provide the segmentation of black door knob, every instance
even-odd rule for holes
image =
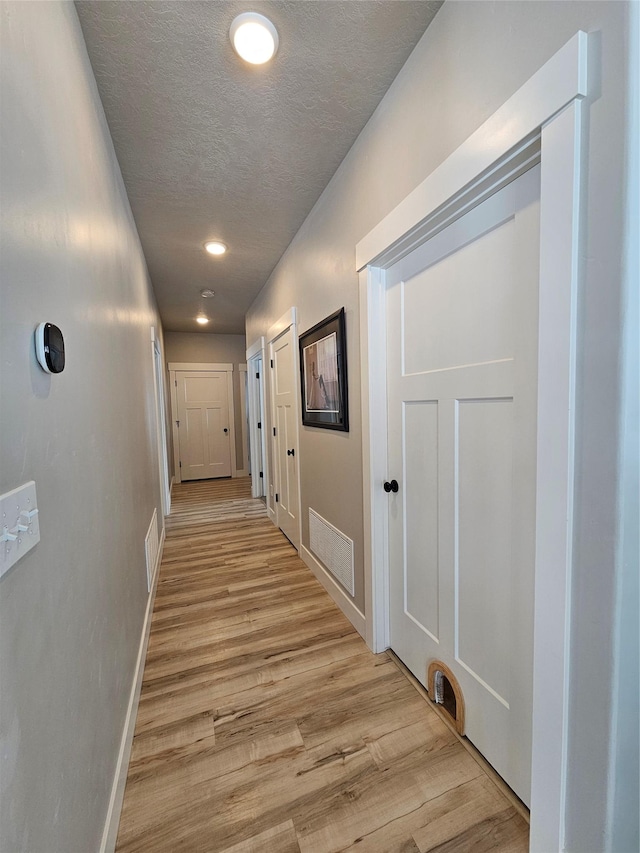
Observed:
[[[224,433],[228,433],[228,428],[224,428]]]
[[[397,493],[399,489],[398,481],[394,479],[389,482],[387,481],[384,482],[384,488],[385,492],[390,493],[390,492]]]
[[[287,450],[287,455],[290,456],[295,456],[295,449],[294,449]]]

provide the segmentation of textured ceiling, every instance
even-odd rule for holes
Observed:
[[[77,9],[166,330],[199,331],[193,319],[203,303],[198,292],[208,287],[217,293],[206,305],[214,321],[204,332],[244,333],[244,314],[442,3],[429,0],[301,0],[268,2],[141,0],[76,0]],[[275,60],[263,67],[248,66],[233,53],[227,33],[234,16],[250,9],[268,15],[279,30],[280,44]],[[230,247],[222,259],[213,258],[202,249],[204,241],[218,237]]]

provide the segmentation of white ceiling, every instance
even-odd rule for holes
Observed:
[[[212,288],[217,294],[205,304],[214,320],[204,332],[244,333],[244,314],[442,3],[438,0],[296,0],[246,3],[233,0],[76,0],[76,6],[166,330],[201,331],[193,320],[201,306],[200,289]],[[264,67],[248,66],[233,53],[227,33],[234,16],[250,9],[269,16],[279,31],[280,43],[276,57]],[[218,237],[230,247],[225,257],[216,260],[202,249],[204,241]]]

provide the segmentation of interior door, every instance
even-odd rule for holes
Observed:
[[[273,457],[275,469],[275,510],[277,524],[294,546],[299,550],[299,503],[297,425],[298,410],[297,403],[297,376],[292,327],[290,326],[270,344],[270,355],[273,366],[272,371],[272,407],[275,435],[273,435]]]
[[[248,382],[249,392],[248,396],[249,410],[248,414],[249,426],[252,490],[252,497],[261,497],[265,495],[265,474],[263,460],[263,436],[265,429],[263,429],[264,411],[262,396],[263,367],[261,354],[249,359],[248,366]]]
[[[466,735],[526,803],[530,799],[537,368],[537,298],[539,242],[539,167],[535,167],[414,250],[387,271],[389,477],[398,480],[398,491],[389,493],[390,589],[390,645],[425,686],[428,663],[435,658],[447,664],[459,682],[465,699]]]
[[[180,472],[182,480],[228,477],[232,474],[227,371],[177,371],[176,375],[178,412],[178,429],[180,453]]]

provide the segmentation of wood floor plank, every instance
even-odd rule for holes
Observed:
[[[263,502],[251,499],[248,479],[185,483],[174,486],[128,777],[117,844],[118,853],[173,853],[178,850],[212,853],[327,853],[346,850],[370,853],[426,853],[475,850],[525,851],[529,827],[442,721],[419,696],[387,654],[373,655],[284,537],[268,520]]]
[[[301,853],[292,819],[283,823],[262,832],[225,849],[224,853]]]

